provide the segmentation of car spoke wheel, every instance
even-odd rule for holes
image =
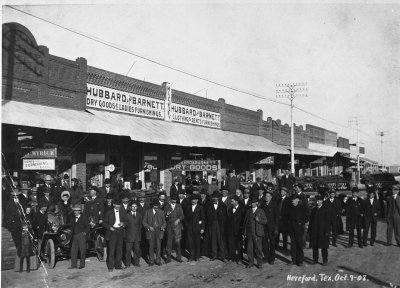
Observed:
[[[96,250],[96,254],[99,261],[104,262],[106,258],[106,249],[103,244],[104,240],[102,236],[101,238],[100,234],[98,237],[97,235],[95,250]]]
[[[48,268],[53,269],[55,266],[56,259],[55,254],[55,249],[54,242],[52,239],[48,239],[46,245],[46,260]]]

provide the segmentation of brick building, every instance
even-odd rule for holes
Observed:
[[[133,177],[140,177],[146,188],[155,183],[162,183],[168,192],[174,176],[179,177],[183,183],[185,179],[198,175],[208,181],[213,177],[221,180],[228,170],[233,170],[245,180],[261,176],[270,180],[284,169],[288,168],[290,144],[290,126],[269,118],[265,121],[262,110],[254,111],[231,105],[223,99],[215,101],[172,89],[167,81],[160,85],[139,80],[89,66],[85,58],[79,57],[74,61],[51,55],[48,48],[37,44],[34,37],[27,28],[17,23],[5,23],[3,29],[2,148],[5,158],[3,167],[6,171],[24,174],[31,178],[41,177],[43,173],[61,176],[66,173],[82,180],[84,185],[90,184],[101,185],[104,177],[114,178],[123,174],[125,185],[132,185]],[[295,126],[296,175],[319,175],[343,171],[348,165],[349,159],[340,154],[348,151],[343,145],[346,139],[341,138],[334,132],[307,124],[305,129],[301,126]],[[55,151],[52,157],[45,156],[32,159],[26,156],[32,151],[38,151],[37,156],[47,149]],[[312,148],[313,143],[321,146]]]

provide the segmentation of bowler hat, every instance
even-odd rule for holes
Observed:
[[[358,194],[359,190],[358,187],[354,186],[356,187],[354,187],[351,189],[352,193],[357,192]]]
[[[76,204],[78,205],[74,205],[72,208],[72,209],[77,211],[80,210],[78,211],[82,210],[82,208],[80,204]]]
[[[270,191],[266,191],[265,194],[266,195],[267,194],[271,194],[269,195],[273,196],[273,193]]]
[[[63,179],[67,179],[65,180],[69,179],[69,175],[68,174],[64,174],[63,177]]]
[[[191,200],[199,200],[200,199],[200,195],[196,194],[194,194],[191,196]]]
[[[159,200],[155,198],[154,200],[153,198],[151,205],[152,207],[156,206],[160,206],[160,204]]]
[[[47,175],[44,177],[44,181],[52,181],[53,180],[51,176],[52,175]]]
[[[105,184],[111,184],[111,182],[110,178],[105,178],[104,183]]]
[[[259,198],[257,197],[251,197],[251,203],[258,203],[259,202]]]
[[[116,206],[120,206],[121,204],[121,200],[118,198],[117,197],[114,201],[113,205]]]
[[[96,191],[96,195],[97,193],[98,195],[99,191],[98,187],[94,186],[91,186],[91,188],[90,186],[88,190],[90,191],[91,190]]]
[[[174,194],[171,196],[171,200],[179,201],[179,199],[178,195]]]
[[[250,194],[250,190],[247,188],[245,189],[244,190],[243,194]]]
[[[202,188],[200,194],[208,194],[208,192],[206,188]]]
[[[229,192],[229,188],[226,186],[222,186],[220,190],[223,191],[224,191],[224,190]]]
[[[220,194],[218,190],[216,190],[212,193],[212,197],[210,198],[220,198]]]
[[[318,202],[318,200],[323,200],[323,197],[319,195],[315,196],[315,198]]]

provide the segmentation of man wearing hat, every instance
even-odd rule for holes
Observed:
[[[49,209],[50,207],[55,205],[53,198],[50,196],[51,190],[51,188],[47,187],[46,186],[43,190],[44,196],[43,196],[39,199],[38,200],[39,205],[42,206],[46,206],[49,211]]]
[[[365,204],[366,212],[364,218],[363,244],[365,246],[367,246],[367,240],[369,232],[370,227],[371,229],[370,245],[373,246],[376,238],[377,220],[378,216],[380,213],[380,206],[378,201],[375,197],[375,191],[370,189],[368,193],[369,197],[369,198],[365,200]]]
[[[140,191],[137,195],[138,201],[137,210],[141,215],[143,220],[145,213],[149,208],[150,210],[150,206],[145,200],[145,193],[144,191]],[[141,256],[145,259],[147,259],[148,247],[148,241],[145,241],[146,237],[146,229],[145,229],[142,224],[141,233],[141,239],[142,239],[140,243],[140,256]]]
[[[183,210],[180,204],[177,203],[180,197],[176,194],[171,195],[171,200],[169,204],[167,204],[164,210],[165,215],[167,224],[167,247],[166,245],[167,256],[166,263],[171,262],[171,254],[174,243],[176,246],[176,258],[178,262],[182,262],[181,257],[181,244],[180,244],[182,236],[182,232],[184,216]]]
[[[244,206],[240,205],[240,198],[235,194],[231,200],[232,206],[228,209],[227,222],[227,230],[228,250],[229,256],[228,254],[228,259],[237,263],[243,258],[242,249],[242,237],[244,218],[246,211]]]
[[[125,221],[123,211],[122,213],[120,209],[121,203],[119,199],[116,199],[113,205],[115,209],[108,211],[105,215],[103,222],[103,225],[106,230],[105,238],[109,243],[109,251],[107,261],[107,265],[109,272],[112,272],[114,268],[118,270],[122,269],[122,251]]]
[[[187,232],[187,243],[189,248],[190,256],[189,261],[196,261],[200,258],[201,236],[204,232],[205,222],[205,214],[204,210],[202,206],[197,204],[201,196],[195,194],[191,196],[191,205],[186,207],[186,211],[184,221],[185,219],[185,225]]]
[[[44,196],[44,190],[47,186],[48,189],[50,189],[50,193],[51,193],[54,187],[53,183],[53,177],[52,179],[51,175],[45,175],[45,176],[42,180],[43,185],[40,185],[37,192],[37,199],[39,199]]]
[[[265,191],[263,190],[265,190],[265,186],[263,182],[262,184],[262,180],[261,177],[257,177],[256,180],[256,182],[252,185],[251,189],[252,195],[259,196],[259,190]]]
[[[205,210],[209,202],[207,189],[203,188],[202,190],[201,188],[200,196],[200,200],[199,204],[203,206]]]
[[[82,202],[84,193],[82,188],[80,187],[79,182],[80,182],[79,179],[75,178],[72,178],[71,181],[71,187],[69,190],[71,197],[71,201],[72,205],[74,205],[81,204]]]
[[[170,196],[171,198],[173,194],[174,195],[178,196],[180,191],[182,190],[182,185],[179,181],[178,177],[174,177],[174,179],[173,183],[170,188]]]
[[[224,185],[221,189],[221,193],[222,195],[220,197],[220,201],[226,205],[227,209],[227,210],[231,207],[232,203],[231,202],[231,198],[229,196],[229,188],[225,186]]]
[[[20,189],[21,193],[19,196],[19,201],[20,203],[24,209],[25,212],[26,207],[32,202],[30,198],[30,189],[29,182],[27,181],[23,181],[21,184]]]
[[[353,247],[354,239],[354,229],[358,230],[357,231],[358,246],[363,249],[362,234],[361,234],[363,218],[365,214],[365,207],[364,202],[358,195],[359,191],[357,187],[352,187],[352,198],[348,199],[346,203],[346,228],[349,232],[349,237],[348,248]]]
[[[289,233],[289,228],[288,230],[289,225],[288,220],[288,213],[291,202],[290,198],[288,196],[288,189],[282,186],[281,191],[281,196],[278,205],[279,220],[278,221],[278,232],[276,236],[276,246],[274,247],[279,247],[279,238],[281,233],[282,235],[283,249],[287,251],[287,245]]]
[[[137,173],[135,173],[134,177],[133,186],[132,184],[132,189],[139,190],[141,190],[143,185],[142,186],[142,182],[139,178],[139,174]]]
[[[289,208],[288,213],[288,217],[289,231],[291,242],[291,252],[292,260],[291,264],[294,264],[299,266],[303,266],[303,260],[304,256],[303,249],[303,238],[305,231],[304,232],[305,223],[308,222],[308,214],[306,209],[303,205],[299,204],[300,200],[299,196],[296,194],[291,197],[292,204]]]
[[[310,219],[309,231],[310,237],[310,244],[313,251],[313,264],[318,263],[319,253],[319,249],[321,249],[322,255],[323,265],[326,266],[328,261],[328,253],[330,230],[330,226],[326,224],[329,223],[330,213],[329,208],[325,205],[323,205],[323,197],[317,194],[316,199],[316,207],[313,208],[311,212]]]
[[[400,185],[397,184],[392,186],[392,195],[387,197],[387,212],[386,216],[387,222],[387,244],[388,246],[392,244],[393,231],[394,231],[395,239],[397,244],[400,248],[400,194],[399,196]]]
[[[234,171],[230,170],[229,172],[228,170],[228,175],[226,179],[226,185],[228,190],[229,196],[233,196],[236,189],[240,188],[239,182],[237,178],[234,173]]]
[[[79,269],[85,268],[86,248],[86,238],[90,228],[88,219],[85,214],[81,214],[81,205],[79,204],[72,207],[73,211],[75,215],[75,219],[71,221],[71,233],[72,237],[71,254],[71,269],[77,269],[77,260],[78,252],[80,252],[80,262]]]
[[[218,191],[214,191],[212,195],[212,201],[205,209],[206,214],[206,218],[211,245],[211,261],[215,260],[218,256],[221,261],[225,262],[225,251],[226,243],[225,245],[224,240],[226,233],[226,229],[227,207],[223,202],[218,200],[220,196]]]
[[[129,268],[131,264],[131,257],[132,247],[134,252],[133,263],[134,266],[140,266],[139,262],[140,260],[140,250],[142,222],[143,220],[142,215],[137,211],[138,205],[139,205],[137,201],[133,201],[131,205],[131,209],[126,215],[125,239],[126,247],[125,253],[126,265]]]
[[[272,191],[267,191],[265,194],[265,198],[262,206],[260,206],[264,211],[267,220],[267,224],[265,226],[265,234],[263,245],[264,251],[264,255],[269,264],[273,265],[275,260],[275,235],[278,234],[278,226],[279,214],[278,207],[275,201],[272,200],[273,196]]]
[[[128,189],[121,191],[120,197],[122,201],[122,205],[121,205],[120,209],[124,215],[125,216],[130,210],[130,190]]]
[[[247,188],[245,188],[243,192],[243,198],[241,202],[242,207],[246,210],[245,211],[250,208],[251,208],[251,207],[250,190]]]
[[[293,188],[297,196],[299,197],[300,201],[300,205],[303,205],[307,214],[307,219],[309,219],[310,211],[308,203],[308,199],[306,195],[303,192],[303,185],[299,183],[295,183],[294,185],[293,183]],[[306,248],[306,233],[303,233],[303,248]],[[308,221],[309,220],[305,221],[308,222]],[[305,224],[306,226],[306,223]]]
[[[332,236],[332,246],[337,247],[336,242],[338,231],[340,220],[341,222],[342,206],[340,201],[336,196],[336,192],[337,191],[333,190],[329,192],[329,198],[324,201],[323,205],[327,207],[328,212],[329,216],[329,225]]]
[[[47,231],[48,226],[47,213],[47,208],[46,204],[42,202],[38,204],[38,209],[33,220],[33,230],[35,234],[35,236],[38,240],[38,246],[40,250],[43,235],[45,231]]]
[[[100,187],[99,192],[99,197],[106,199],[107,197],[107,195],[111,195],[111,199],[114,199],[117,195],[114,188],[112,187],[111,186],[111,182],[110,178],[105,178],[104,181],[104,186]]]
[[[24,219],[24,209],[20,203],[18,197],[21,193],[18,188],[13,188],[11,192],[11,196],[8,202],[4,217],[5,217],[5,221],[7,229],[11,232],[12,238],[16,248],[21,246],[22,222]]]
[[[103,199],[97,196],[99,192],[98,188],[96,186],[92,186],[87,190],[89,190],[91,198],[90,199],[85,205],[85,212],[87,217],[92,219],[94,224],[100,224],[103,222],[104,212],[104,208]]]
[[[247,254],[249,262],[247,268],[250,268],[254,266],[254,249],[256,252],[257,264],[259,269],[263,268],[262,267],[262,239],[265,235],[264,226],[267,222],[267,220],[264,211],[258,207],[259,202],[258,197],[252,196],[251,203],[252,207],[247,210],[245,217],[244,225],[245,229],[245,234],[247,238]]]
[[[146,238],[149,243],[149,266],[157,265],[161,265],[161,240],[163,239],[166,226],[165,216],[163,211],[159,209],[160,204],[158,199],[153,199],[152,204],[152,208],[146,211],[142,222],[144,227],[146,230]],[[156,248],[156,258],[154,262],[154,252]]]

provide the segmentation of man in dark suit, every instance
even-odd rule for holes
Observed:
[[[298,183],[294,183],[293,185],[294,193],[299,197],[300,201],[300,206],[301,204],[304,208],[305,213],[306,211],[306,218],[309,219],[310,211],[308,203],[308,199],[306,195],[303,192],[303,185]],[[306,248],[306,233],[303,233],[303,248]],[[308,221],[309,220],[305,221],[308,222]],[[307,223],[303,224],[306,225],[306,224]]]
[[[329,226],[331,231],[332,237],[332,246],[337,247],[336,242],[340,220],[342,213],[342,206],[340,201],[336,196],[336,192],[337,191],[333,190],[329,192],[329,198],[324,201],[323,204],[328,209],[329,219]]]
[[[242,237],[244,218],[246,211],[244,207],[240,204],[240,200],[238,196],[234,195],[232,199],[232,206],[228,209],[227,227],[228,249],[229,256],[228,257],[229,261],[233,261],[237,263],[243,258],[242,249]]]
[[[97,187],[93,186],[88,189],[90,193],[91,196],[90,201],[86,202],[84,209],[85,209],[84,212],[90,221],[91,218],[94,224],[100,224],[103,222],[104,212],[104,204],[103,200],[99,197],[97,197],[98,191],[99,191]]]
[[[43,203],[38,203],[38,210],[35,214],[35,216],[33,220],[33,230],[35,234],[35,236],[38,240],[38,246],[40,249],[42,242],[42,240],[44,232],[48,229],[47,210],[47,206]]]
[[[210,203],[205,207],[206,217],[208,228],[209,237],[211,245],[211,256],[210,261],[214,261],[218,256],[221,261],[225,262],[225,246],[224,240],[226,233],[226,228],[227,208],[225,204],[219,200],[220,195],[218,191],[214,191],[212,195],[212,203]]]
[[[79,269],[85,268],[86,248],[86,240],[87,234],[90,230],[89,221],[86,215],[81,214],[81,205],[79,204],[72,207],[75,215],[75,219],[71,221],[71,233],[72,237],[71,254],[71,265],[70,269],[77,269],[77,260],[78,252],[80,252],[80,262]]]
[[[167,243],[166,247],[167,255],[166,263],[171,262],[171,254],[174,242],[176,245],[176,256],[178,262],[182,262],[181,257],[181,246],[180,244],[182,236],[182,232],[184,216],[183,210],[180,204],[177,203],[179,199],[178,194],[173,194],[171,197],[171,203],[167,204],[164,210],[165,215],[167,224]]]
[[[202,206],[198,204],[199,198],[200,198],[198,194],[194,194],[191,198],[191,205],[186,207],[185,219],[185,227],[187,231],[187,243],[189,248],[190,256],[189,261],[198,261],[200,254],[200,250],[201,236],[204,232],[205,218],[205,214],[204,210]]]
[[[278,226],[279,214],[278,207],[275,201],[272,200],[273,196],[272,192],[267,191],[265,195],[265,201],[263,205],[264,206],[260,206],[264,211],[267,221],[265,228],[265,234],[263,245],[264,251],[264,255],[269,264],[273,265],[275,260],[275,236],[278,230]]]
[[[12,188],[11,192],[11,196],[7,204],[6,210],[4,216],[7,229],[11,232],[12,238],[16,248],[18,249],[21,245],[22,223],[23,219],[24,209],[20,203],[18,196],[22,193],[16,188]],[[38,235],[37,231],[38,229],[37,224],[36,226],[34,222],[34,230],[36,235]],[[39,241],[40,242],[42,238],[40,234]],[[47,217],[45,222],[47,225]],[[46,210],[46,208],[43,209]]]
[[[112,186],[111,188],[111,182],[110,178],[106,178],[104,181],[104,186],[99,188],[99,197],[106,199],[108,194],[112,196],[111,199],[115,200],[115,199],[118,195],[118,194]]]
[[[38,198],[38,203],[42,203],[40,204],[43,205],[47,207],[47,210],[52,210],[52,208],[55,208],[55,202],[51,196],[50,197],[51,189],[52,188],[45,187],[43,190],[44,196],[42,196],[39,200]]]
[[[124,225],[125,216],[120,210],[121,202],[117,199],[114,203],[114,209],[107,212],[104,219],[103,224],[106,230],[105,238],[109,241],[109,252],[107,260],[107,265],[110,273],[114,268],[118,270],[122,269],[122,251],[124,231]]]
[[[400,186],[399,184],[392,186],[392,195],[388,196],[387,199],[387,212],[386,216],[387,222],[387,246],[391,245],[392,241],[393,231],[394,229],[395,239],[397,243],[398,244],[396,245],[400,247],[400,196],[399,194]]]
[[[377,199],[375,199],[375,191],[371,190],[370,192],[369,190],[369,198],[365,200],[365,209],[364,221],[363,240],[363,245],[367,247],[367,240],[369,232],[370,227],[371,229],[370,245],[373,246],[376,238],[377,220],[379,214],[380,216],[380,207],[379,203]]]
[[[361,236],[362,224],[363,218],[365,214],[365,204],[362,199],[357,196],[359,191],[357,187],[352,187],[352,198],[348,199],[346,203],[346,229],[349,230],[349,237],[348,248],[353,247],[354,239],[354,229],[358,230],[357,231],[358,246],[363,249],[362,234]]]
[[[257,192],[261,189],[263,191],[265,191],[265,186],[263,182],[262,184],[262,180],[261,177],[257,177],[256,180],[256,182],[252,185],[251,189],[252,195],[257,196],[259,196],[259,192]]]
[[[267,222],[267,220],[264,211],[258,207],[259,201],[257,197],[253,197],[251,200],[252,207],[247,210],[245,217],[244,225],[245,229],[245,234],[247,238],[247,254],[249,262],[247,268],[250,268],[254,266],[254,249],[256,252],[257,264],[259,269],[263,268],[262,267],[262,239],[265,235],[264,226]]]
[[[228,193],[230,197],[234,195],[235,191],[240,188],[239,182],[237,178],[232,170],[230,170],[226,179],[226,184],[228,191]]]
[[[80,185],[80,180],[76,178],[72,178],[71,181],[71,187],[69,190],[70,194],[71,204],[74,205],[81,204],[83,199],[84,193],[84,192],[81,186]]]
[[[283,187],[281,189],[281,197],[278,204],[279,212],[278,228],[278,232],[276,236],[276,247],[279,247],[279,240],[280,234],[282,234],[283,248],[285,250],[287,250],[287,245],[289,233],[288,213],[291,202],[290,198],[288,196],[288,192],[287,188]]]
[[[40,185],[37,191],[37,199],[39,199],[44,196],[44,190],[46,187],[50,189],[50,193],[51,195],[54,188],[53,179],[51,176],[52,175],[46,175],[43,180],[42,183],[42,185]]]
[[[125,215],[129,212],[131,208],[130,207],[130,190],[126,191],[121,192],[120,199],[121,197],[122,205],[120,207],[120,211]]]
[[[172,197],[174,195],[179,196],[179,193],[182,189],[182,184],[180,183],[178,178],[176,177],[175,176],[173,183],[170,188],[170,197]]]
[[[330,214],[329,208],[325,205],[323,205],[323,197],[319,195],[315,197],[316,199],[316,207],[313,208],[311,212],[310,221],[309,231],[310,235],[310,244],[312,248],[313,252],[313,264],[316,264],[318,262],[319,254],[319,249],[321,249],[322,254],[323,266],[326,266],[328,261],[328,249],[329,245],[330,227],[326,224],[330,222],[329,218]]]
[[[231,207],[232,203],[231,202],[231,197],[229,195],[229,188],[224,186],[224,187],[221,188],[221,194],[219,201],[225,204],[227,208],[227,210]]]
[[[132,186],[132,189],[139,190],[137,189],[142,189],[143,185],[141,180],[139,179],[139,175],[137,174],[135,174],[134,179]]]
[[[245,188],[243,194],[243,198],[241,202],[240,203],[241,206],[246,210],[250,208],[251,208],[251,207],[250,190],[247,188]]]
[[[142,222],[144,227],[146,230],[146,238],[149,243],[149,266],[157,265],[161,265],[161,242],[164,236],[164,232],[166,227],[165,215],[163,210],[159,209],[160,204],[158,199],[153,199],[152,204],[152,208],[146,211]],[[154,262],[154,251],[156,248],[156,259]]]
[[[126,222],[125,231],[125,242],[126,248],[125,252],[126,266],[130,267],[131,261],[131,257],[132,247],[134,252],[133,263],[134,266],[140,266],[139,262],[140,260],[140,247],[141,237],[142,221],[143,219],[141,214],[137,211],[138,205],[136,201],[132,203],[130,211],[125,215],[125,224]]]
[[[303,249],[303,239],[305,223],[308,221],[308,214],[304,205],[299,204],[300,200],[299,196],[295,194],[291,197],[292,203],[288,210],[288,217],[289,231],[291,242],[291,252],[292,260],[291,264],[294,264],[299,266],[303,266],[303,260],[304,256]]]

